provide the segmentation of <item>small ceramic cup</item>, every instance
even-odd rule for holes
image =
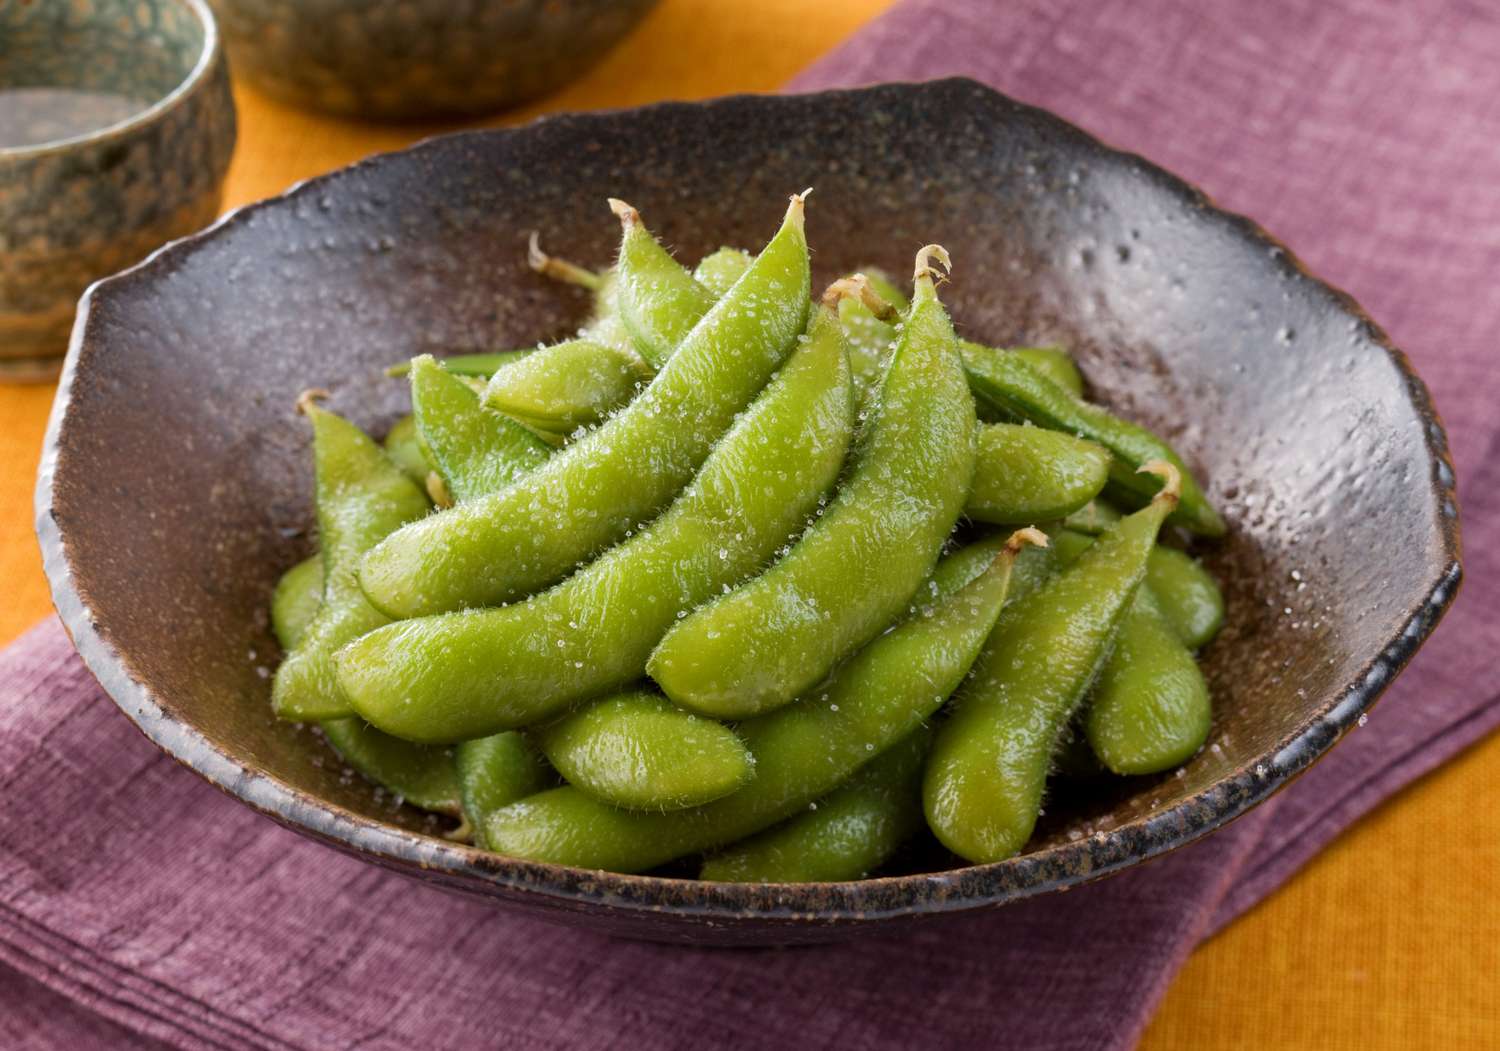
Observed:
[[[291,104],[339,115],[388,120],[469,115],[505,108],[552,91],[583,73],[636,24],[658,0],[211,0],[220,16],[236,74],[273,97]]]
[[[65,352],[78,298],[90,282],[136,263],[159,245],[203,227],[219,213],[223,180],[236,137],[234,107],[216,25],[204,0],[0,0],[0,381],[42,381],[55,375]]]

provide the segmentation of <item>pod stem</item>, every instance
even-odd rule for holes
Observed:
[[[864,273],[854,273],[832,283],[825,291],[822,297],[822,304],[833,309],[841,299],[847,298],[857,299],[880,320],[888,321],[897,316],[898,312],[894,305],[883,298],[874,288]]]
[[[791,223],[799,230],[803,228],[805,220],[804,209],[806,199],[813,191],[813,187],[808,187],[804,191],[791,195],[789,205],[784,219],[784,223]]]
[[[536,272],[554,280],[580,286],[596,292],[601,286],[603,279],[601,275],[566,260],[552,256],[541,249],[538,232],[533,231],[529,237],[527,259],[530,267]]]
[[[1153,502],[1160,501],[1175,507],[1181,498],[1182,473],[1177,466],[1165,460],[1159,459],[1147,462],[1139,468],[1137,473],[1154,474],[1163,480],[1163,486],[1153,498]]]
[[[434,505],[441,509],[449,508],[454,505],[454,501],[443,479],[435,472],[430,471],[425,481],[425,488]]]
[[[937,282],[946,281],[952,266],[949,252],[939,244],[930,244],[922,247],[916,255],[914,270],[914,282],[921,282],[924,278]],[[941,269],[933,265],[933,259],[940,265]]]
[[[444,834],[444,838],[450,841],[464,843],[473,843],[475,829],[466,814],[461,817],[460,824]]]
[[[1033,546],[1044,548],[1049,547],[1049,539],[1044,532],[1034,527],[1024,527],[1013,532],[1007,540],[1002,553],[1013,557],[1018,554],[1025,546]]]
[[[303,415],[311,415],[311,411],[318,406],[318,403],[332,396],[327,389],[319,388],[311,388],[303,391],[298,395],[295,405],[297,412]]]

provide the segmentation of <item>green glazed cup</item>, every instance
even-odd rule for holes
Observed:
[[[203,0],[72,0],[68,3],[0,0],[0,381],[44,381],[58,372],[80,295],[91,282],[136,263],[160,245],[205,226],[219,213],[223,180],[237,135],[234,108],[215,21]]]
[[[382,120],[404,120],[472,115],[506,108],[547,93],[578,77],[596,62],[652,8],[658,0],[211,0],[219,15],[236,74],[270,96],[293,105],[342,116]]]

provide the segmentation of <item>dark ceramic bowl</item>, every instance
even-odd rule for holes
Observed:
[[[164,243],[203,227],[219,214],[222,184],[235,140],[235,114],[215,21],[202,0],[93,0],[89,3],[0,1],[0,381],[51,380],[60,367],[79,296],[91,282],[133,264]]]
[[[1371,321],[1247,220],[1215,210],[1199,192],[1137,157],[1110,150],[1066,123],[964,80],[797,97],[749,97],[544,120],[519,130],[459,134],[360,164],[243,211],[91,290],[81,311],[51,425],[39,486],[39,530],[56,603],[86,662],[129,717],[162,748],[224,790],[288,826],[397,871],[544,916],[636,936],[707,943],[819,940],[899,920],[984,909],[1106,875],[1189,842],[1243,813],[1311,764],[1367,710],[1432,629],[1460,583],[1458,520],[1444,433],[1421,381]],[[1227,589],[1230,624],[1205,654],[1218,712],[1211,744],[1176,776],[1113,781],[1093,792],[1053,796],[1045,823],[1025,854],[1002,863],[839,884],[755,886],[612,874],[513,861],[443,841],[416,812],[394,809],[363,782],[344,783],[316,736],[271,718],[268,674],[278,657],[265,614],[273,582],[311,547],[309,433],[292,408],[302,388],[330,387],[332,407],[378,433],[404,409],[405,392],[379,369],[419,351],[466,352],[553,337],[579,324],[585,297],[528,272],[526,234],[544,230],[548,247],[581,260],[607,260],[617,235],[604,196],[629,198],[687,259],[723,243],[756,245],[775,227],[789,192],[813,184],[808,229],[819,281],[867,261],[901,270],[925,241],[947,245],[956,265],[944,295],[963,331],[993,342],[1056,340],[1075,348],[1099,398],[1167,433],[1206,480],[1232,531],[1206,555]]]
[[[236,74],[283,102],[340,115],[390,120],[483,113],[514,105],[549,92],[578,77],[591,67],[653,7],[658,0],[210,0],[220,14]]]

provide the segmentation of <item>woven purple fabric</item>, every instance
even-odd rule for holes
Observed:
[[[1500,326],[1500,235],[1500,23],[1486,8],[1459,0],[1400,6],[1363,0],[1305,2],[1016,0],[1001,4],[924,0],[902,4],[798,80],[796,89],[964,73],[1055,111],[1196,181],[1227,207],[1253,214],[1323,275],[1353,293],[1411,354],[1449,424],[1468,536],[1466,590],[1440,631],[1361,729],[1279,797],[1210,839],[1110,880],[973,919],[847,945],[785,951],[705,951],[630,943],[528,921],[407,881],[294,836],[217,793],[153,749],[97,689],[54,621],[37,628],[0,658],[0,1030],[24,1049],[107,1047],[390,1049],[492,1045],[518,1048],[887,1047],[1128,1048],[1178,966],[1197,941],[1272,890],[1340,829],[1386,795],[1500,723],[1500,697],[1492,696],[1500,535],[1500,440],[1487,347]]]

